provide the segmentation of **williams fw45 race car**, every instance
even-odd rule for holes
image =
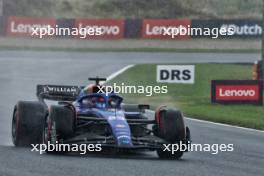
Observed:
[[[15,146],[31,146],[31,144],[45,144],[49,143],[70,144],[101,144],[102,149],[107,148],[118,151],[126,150],[146,150],[157,151],[158,156],[162,158],[179,159],[186,151],[179,150],[173,153],[168,150],[164,150],[166,144],[177,144],[182,143],[187,145],[190,144],[190,132],[189,128],[185,126],[184,118],[181,112],[175,109],[169,109],[164,106],[160,107],[153,113],[149,113],[149,105],[138,104],[138,105],[122,103],[123,98],[113,92],[106,94],[97,92],[102,88],[99,81],[105,81],[105,78],[88,78],[96,83],[85,87],[75,86],[41,85],[37,85],[37,93],[38,101],[19,101],[14,108],[12,122],[12,139]],[[52,100],[58,102],[56,105],[47,106],[46,100]]]

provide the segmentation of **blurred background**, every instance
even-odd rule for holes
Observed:
[[[0,48],[9,49],[22,49],[31,48],[73,50],[116,50],[159,51],[195,51],[200,50],[204,51],[211,50],[211,51],[220,50],[244,52],[260,52],[261,46],[262,22],[262,14],[263,0],[202,0],[198,1],[194,0],[0,0]],[[26,32],[16,32],[10,28],[23,23],[23,25],[40,23],[45,24],[47,19],[60,27],[72,27],[80,24],[93,25],[104,25],[110,29],[111,25],[117,25],[119,32],[116,36],[110,33],[98,38],[93,38],[93,43],[88,40],[80,40],[75,37],[52,37],[52,42],[49,40],[40,40],[34,39]],[[181,37],[172,40],[167,37],[155,36],[147,36],[144,34],[145,26],[149,24],[149,19],[161,19],[164,21],[157,21],[157,26],[164,22],[172,26],[174,22],[165,22],[170,19],[175,20],[182,19],[193,27],[199,27],[220,28],[224,25],[236,25],[238,31],[234,36],[226,37],[219,37],[217,41],[207,36]],[[253,33],[245,32],[250,27],[252,27]],[[91,20],[100,19],[100,23],[88,21]],[[109,19],[117,20],[115,21],[105,22]]]
[[[223,19],[245,18],[262,19],[262,0],[198,0],[200,1],[194,0],[0,0],[0,1],[4,1],[4,15],[11,16],[32,16],[45,17],[68,18],[82,17],[111,18],[184,18],[207,19],[214,19],[225,18]]]

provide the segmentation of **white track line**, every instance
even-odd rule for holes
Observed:
[[[107,77],[107,81],[103,82],[102,84],[103,84],[113,79],[120,74],[124,72],[130,68],[134,67],[136,65],[128,65],[123,68],[113,73]]]
[[[220,123],[213,122],[204,120],[196,119],[188,117],[186,117],[188,120],[195,121],[203,123],[206,123],[220,126],[229,127],[235,128],[239,129],[244,130],[255,132],[260,132],[264,133],[264,131],[255,129],[248,128],[237,126],[231,125]]]

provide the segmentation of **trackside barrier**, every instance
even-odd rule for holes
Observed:
[[[191,26],[191,20],[189,19],[143,19],[142,26],[142,33],[141,37],[145,39],[171,39],[173,38],[169,35],[164,35],[164,28],[176,28],[180,26],[185,26],[183,27],[188,28],[188,26]],[[186,34],[187,35],[176,35],[174,39],[189,39],[190,37],[190,36]]]
[[[253,65],[253,69],[252,76],[253,80],[261,80],[262,78],[262,64],[260,60],[256,61],[255,61]]]
[[[31,37],[31,27],[36,27],[37,26],[41,27],[49,25],[52,27],[58,26],[60,28],[79,28],[83,27],[88,28],[102,27],[102,35],[98,36],[91,36],[87,35],[86,39],[112,39],[133,38],[156,39],[172,39],[171,36],[162,34],[162,27],[177,27],[182,26],[196,28],[209,28],[210,30],[214,28],[220,29],[221,28],[234,28],[234,35],[224,36],[219,36],[219,38],[231,39],[232,38],[260,38],[262,34],[262,24],[261,20],[251,19],[223,20],[219,19],[215,20],[175,19],[88,19],[84,18],[80,19],[58,19],[34,17],[8,16],[10,17],[0,17],[0,35],[4,35],[10,37]],[[212,36],[202,34],[200,35],[193,35],[175,36],[174,40],[175,39],[206,38],[212,38]],[[80,36],[71,36],[67,35],[65,36],[59,36],[57,37],[76,38],[80,38]]]
[[[5,23],[6,19],[4,16],[0,16],[0,36],[4,36],[5,35],[5,31],[6,27],[5,28],[6,22]]]
[[[15,37],[32,37],[33,28],[45,28],[48,26],[50,26],[54,28],[56,27],[56,19],[48,18],[30,17],[24,17],[10,16],[12,17],[8,17],[6,23],[6,36]],[[53,37],[47,35],[44,37]]]
[[[139,38],[141,37],[142,27],[142,20],[140,19],[126,19],[125,22],[125,32],[124,37],[127,38]]]
[[[259,105],[263,105],[263,82],[259,80],[212,80],[211,85],[211,102],[213,103],[228,104],[248,104]]]
[[[71,31],[75,24],[75,19],[58,19],[57,18],[56,23],[59,29],[60,28],[67,28]],[[73,36],[69,35],[59,35],[55,37],[62,38],[73,38]]]
[[[259,37],[260,38],[262,34],[262,20],[246,19],[239,19],[235,20],[192,20],[192,28],[207,28],[211,29],[216,28],[220,29],[221,28],[232,28],[234,31],[234,35],[228,36],[219,36],[219,38],[257,38]],[[210,37],[212,36],[197,35],[195,36],[192,37],[194,38]]]
[[[100,35],[86,35],[88,36],[84,39],[120,39],[124,38],[125,20],[121,19],[75,19],[75,28],[88,28],[99,29],[100,27],[102,34]],[[76,38],[80,38],[80,36],[76,36]]]

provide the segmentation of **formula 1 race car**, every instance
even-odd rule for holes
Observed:
[[[38,101],[19,101],[14,107],[12,123],[12,139],[15,146],[30,146],[30,144],[45,144],[50,143],[73,144],[101,144],[103,148],[108,148],[115,150],[134,150],[138,149],[156,151],[160,158],[166,158],[177,159],[181,157],[185,151],[178,151],[173,153],[164,149],[164,144],[177,144],[179,143],[190,144],[190,132],[189,128],[185,126],[183,114],[178,110],[172,109],[162,106],[153,113],[149,110],[150,105],[140,104],[136,105],[122,103],[123,98],[113,92],[107,94],[103,93],[98,93],[101,88],[100,80],[105,82],[106,78],[88,78],[96,83],[85,87],[75,86],[37,85],[37,93]],[[44,100],[51,100],[59,102],[55,105],[50,105]]]

